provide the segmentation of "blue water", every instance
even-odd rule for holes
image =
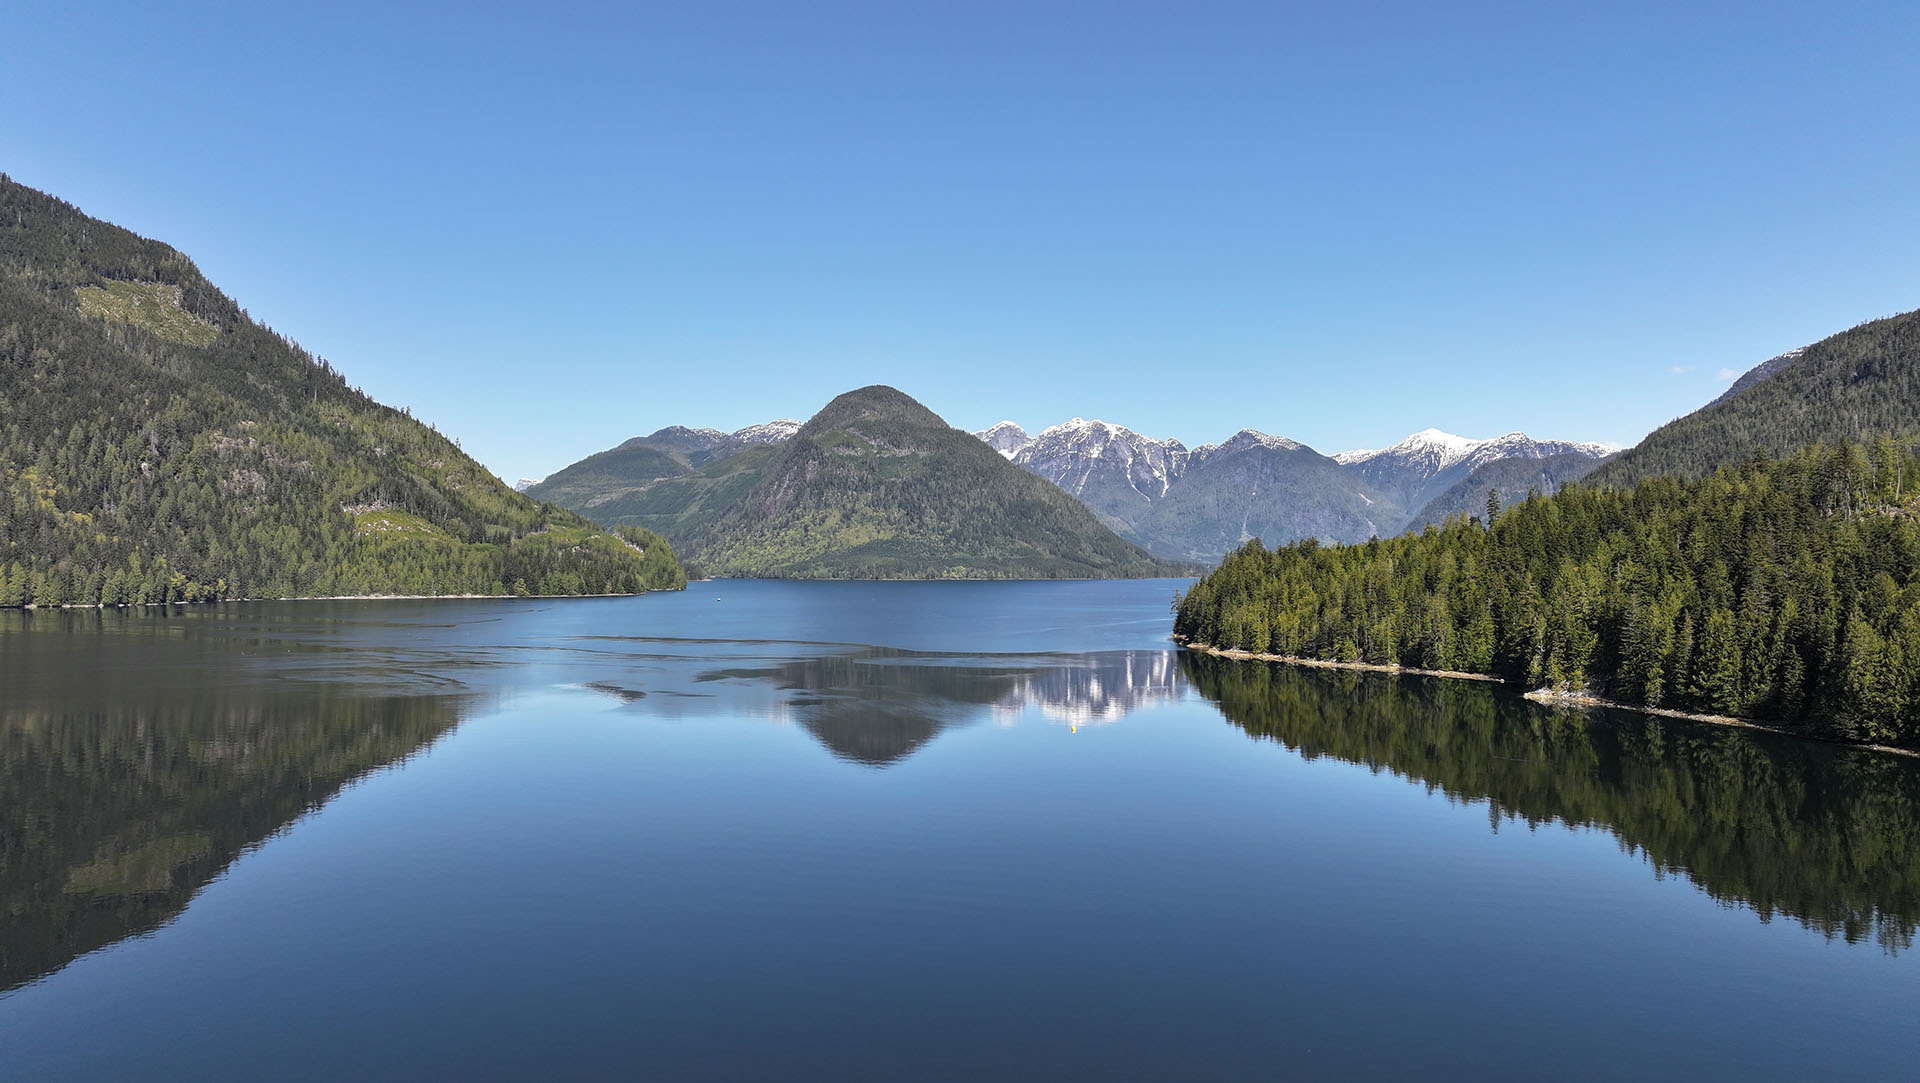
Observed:
[[[1182,658],[1165,640],[1174,582],[873,584],[728,581],[634,599],[245,604],[171,612],[0,614],[0,829],[0,1075],[9,1078],[835,1078],[1408,1076],[1906,1077],[1920,1050],[1912,855],[1920,774],[1912,760],[1637,716],[1558,714],[1481,686]]]

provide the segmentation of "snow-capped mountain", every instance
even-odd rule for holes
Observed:
[[[1483,464],[1509,459],[1539,459],[1561,455],[1573,455],[1598,460],[1619,450],[1611,445],[1534,439],[1515,431],[1493,439],[1477,440],[1430,428],[1413,434],[1386,449],[1345,451],[1331,457],[1368,485],[1389,497],[1405,509],[1418,509]]]
[[[1191,454],[1186,472],[1136,528],[1142,544],[1153,550],[1191,559],[1214,560],[1253,537],[1275,546],[1307,538],[1351,543],[1394,533],[1404,513],[1334,461],[1297,441],[1244,429],[1219,445],[1204,445]]]
[[[1015,464],[1050,481],[1076,497],[1113,530],[1145,546],[1133,528],[1184,474],[1189,453],[1178,440],[1158,440],[1107,422],[1075,418],[1030,437],[1007,421],[976,435],[992,444],[988,437],[998,435],[1002,444],[1019,444],[1013,453],[1000,449]]]
[[[1515,431],[1493,439],[1477,440],[1430,428],[1413,434],[1386,449],[1343,451],[1330,456],[1338,463],[1348,466],[1389,459],[1409,469],[1437,472],[1462,462],[1481,463],[1512,457],[1540,458],[1560,454],[1583,454],[1600,457],[1619,451],[1617,446],[1602,443],[1534,440],[1523,432]]]
[[[732,440],[745,444],[775,443],[790,439],[805,423],[794,419],[778,419],[770,422],[749,426],[735,431],[728,435]]]
[[[1429,428],[1413,434],[1386,449],[1345,451],[1333,454],[1332,458],[1345,467],[1386,457],[1409,466],[1420,466],[1435,472],[1459,461],[1483,442],[1451,434],[1435,428]]]
[[[540,483],[543,479],[539,478],[530,478],[522,477],[512,486],[515,491],[519,492],[523,492]]]
[[[1425,507],[1482,468],[1513,460],[1553,461],[1538,468],[1512,466],[1505,471],[1528,484],[1553,486],[1617,450],[1604,444],[1535,440],[1519,432],[1481,441],[1427,428],[1385,449],[1351,451],[1328,457],[1294,440],[1246,428],[1222,442],[1188,450],[1178,439],[1157,440],[1116,424],[1077,418],[1030,437],[1015,423],[1003,422],[975,435],[1023,467],[1050,480],[1078,498],[1119,533],[1151,551],[1171,557],[1211,561],[1252,536],[1277,545],[1308,537],[1348,543],[1406,530]]]
[[[1016,464],[1051,481],[1078,498],[1119,533],[1154,552],[1185,559],[1212,560],[1253,535],[1278,544],[1309,536],[1350,542],[1388,531],[1404,513],[1378,498],[1332,460],[1293,440],[1245,428],[1222,443],[1205,445],[1190,452],[1178,439],[1156,439],[1108,422],[1076,418],[1032,436],[1009,456]],[[1019,427],[1004,423],[975,435],[984,440],[997,435],[1010,444]]]
[[[1253,446],[1261,446],[1284,451],[1301,450],[1306,446],[1289,439],[1270,435],[1247,427],[1220,444],[1204,444],[1193,450],[1190,457],[1192,466],[1196,466],[1218,455],[1232,454]]]
[[[982,440],[1006,457],[1011,459],[1023,448],[1032,442],[1033,438],[1028,435],[1022,427],[1011,421],[1001,421],[987,429],[972,434]]]
[[[1164,495],[1185,471],[1189,452],[1178,440],[1158,440],[1104,421],[1076,419],[1047,428],[1009,456],[1015,463],[1049,480],[1086,501],[1088,492],[1111,490],[1113,497],[1126,502],[1148,504]]]
[[[1599,459],[1615,453],[1621,449],[1617,445],[1604,443],[1532,439],[1522,432],[1513,432],[1493,439],[1481,442],[1461,460],[1470,469],[1489,462],[1514,458],[1537,459],[1569,454]]]

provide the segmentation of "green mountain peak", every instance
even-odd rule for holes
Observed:
[[[1051,483],[1021,469],[896,388],[874,384],[836,396],[784,442],[759,445],[673,477],[605,476],[619,459],[609,451],[567,468],[534,490],[609,525],[641,525],[664,534],[706,574],[807,578],[1105,578],[1180,574],[1187,569],[1151,557],[1104,526],[1083,505]]]

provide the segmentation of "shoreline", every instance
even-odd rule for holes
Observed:
[[[27,611],[133,609],[158,607],[173,608],[187,608],[210,605],[249,604],[267,602],[435,600],[562,600],[580,598],[632,598],[654,593],[675,593],[667,590],[647,590],[632,593],[547,595],[483,594],[380,594],[313,596],[233,598],[196,602],[155,602],[108,605],[97,603],[65,603],[58,605],[43,605],[31,603],[19,606],[0,607]]]
[[[1506,685],[1506,680],[1495,676],[1458,671],[1435,670],[1401,666],[1397,664],[1380,664],[1357,662],[1344,662],[1295,656],[1252,652],[1231,648],[1218,648],[1210,645],[1181,640],[1176,637],[1174,641],[1189,650],[1239,660],[1267,661],[1312,668],[1322,668],[1404,675],[1429,676]]]
[[[1634,704],[1578,692],[1542,688],[1518,693],[1522,698],[1545,705],[1582,709],[1603,708],[1696,722],[1757,730],[1794,738],[1920,759],[1920,750],[1850,740],[1758,720]],[[1508,681],[1494,675],[1406,667],[1397,665],[1334,661],[1220,648],[1175,638],[1175,642],[1185,649],[1225,658],[1270,662],[1306,667],[1468,680],[1513,687]]]

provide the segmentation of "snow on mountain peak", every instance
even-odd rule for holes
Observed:
[[[1297,450],[1305,446],[1293,440],[1268,434],[1249,428],[1244,428],[1219,445],[1208,444],[1194,450],[1195,459],[1204,459],[1218,454],[1236,452],[1252,446],[1261,446],[1282,450]]]
[[[1387,449],[1346,451],[1331,456],[1340,464],[1350,466],[1381,460],[1401,463],[1430,475],[1464,462],[1474,466],[1494,460],[1513,457],[1537,458],[1572,453],[1598,458],[1616,452],[1619,448],[1608,444],[1535,440],[1522,431],[1509,432],[1493,439],[1479,440],[1463,437],[1433,427],[1412,434]]]
[[[1150,449],[1185,452],[1184,446],[1178,440],[1159,440],[1112,423],[1075,417],[1068,421],[1048,427],[1032,438],[1024,450],[1036,455],[1047,449],[1055,452],[1069,450],[1098,457],[1108,445],[1123,445],[1135,450]]]
[[[1429,427],[1413,434],[1389,448],[1386,452],[1404,455],[1423,454],[1433,455],[1441,460],[1441,465],[1450,465],[1467,456],[1481,446],[1492,441],[1475,440]]]
[[[1480,448],[1499,441],[1475,440],[1433,428],[1428,428],[1412,434],[1386,449],[1361,449],[1337,453],[1331,457],[1342,465],[1354,465],[1384,458],[1419,463],[1430,471],[1442,470],[1468,457]]]
[[[769,443],[782,441],[791,438],[804,425],[801,421],[790,419],[778,419],[765,423],[745,427],[730,434],[732,438],[749,443]]]
[[[1003,420],[986,429],[972,434],[993,448],[1006,458],[1011,459],[1023,448],[1031,444],[1033,440],[1020,425],[1009,420]]]
[[[979,435],[1017,464],[1052,481],[1073,494],[1082,495],[1089,485],[1113,484],[1132,489],[1147,500],[1158,499],[1184,471],[1188,458],[1186,448],[1177,440],[1157,440],[1115,424],[1076,417],[1066,422],[1050,426],[1010,452],[988,437],[994,430]]]

